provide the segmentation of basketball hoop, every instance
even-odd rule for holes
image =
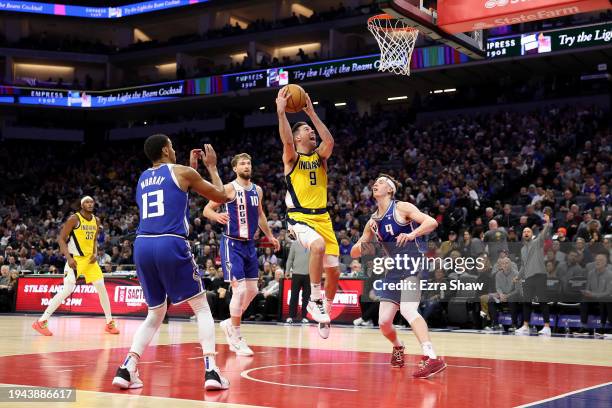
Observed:
[[[410,66],[411,56],[414,49],[419,32],[416,28],[411,27],[401,20],[393,17],[387,14],[374,15],[368,19],[368,29],[374,36],[381,50],[381,55],[379,71],[387,71],[399,75],[410,75]]]

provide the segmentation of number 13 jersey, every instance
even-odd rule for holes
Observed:
[[[136,235],[174,235],[186,238],[189,232],[188,216],[189,212],[189,203],[188,192],[181,190],[173,171],[174,164],[163,164],[159,167],[146,169],[140,176],[136,191],[136,201],[139,208],[140,221]]]

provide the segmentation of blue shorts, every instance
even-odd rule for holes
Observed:
[[[168,296],[173,304],[181,303],[194,297],[204,291],[203,284],[190,248],[188,241],[178,236],[163,235],[154,237],[138,236],[134,243],[134,259],[138,278],[143,289],[145,299],[150,309],[164,305]]]
[[[374,283],[374,288],[376,296],[380,298],[381,301],[387,301],[398,304],[402,302],[420,302],[421,294],[419,286],[419,278],[414,275],[407,275],[404,273],[388,273],[388,274],[378,279]]]
[[[257,280],[259,276],[259,271],[257,254],[254,240],[245,241],[233,239],[223,236],[221,237],[220,248],[222,267],[224,274],[224,280],[230,282],[234,280],[240,281],[245,279],[250,280]]]

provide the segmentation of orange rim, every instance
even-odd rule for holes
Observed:
[[[372,24],[378,20],[400,20],[388,14],[380,14],[369,17],[367,21],[369,27],[373,27],[377,30],[384,31],[397,31],[410,32],[419,31],[415,28],[411,27],[381,27]]]

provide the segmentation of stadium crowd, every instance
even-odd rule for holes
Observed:
[[[541,229],[544,211],[552,215],[555,241],[575,243],[579,256],[556,252],[548,259],[551,277],[564,268],[586,272],[598,254],[605,254],[608,269],[612,228],[610,184],[610,129],[604,112],[595,107],[548,107],[535,111],[467,116],[416,124],[405,122],[405,112],[380,110],[360,116],[347,110],[328,108],[326,121],[337,142],[329,167],[329,188],[328,205],[340,246],[343,277],[368,277],[368,266],[351,261],[349,253],[374,209],[371,187],[377,174],[384,171],[403,183],[395,198],[413,203],[439,221],[439,227],[430,237],[430,254],[444,257],[467,253],[477,256],[500,230],[508,243],[520,242],[523,228]],[[0,150],[0,170],[4,176],[0,182],[0,265],[4,265],[0,282],[3,298],[9,296],[19,273],[61,273],[64,265],[56,240],[60,227],[85,194],[96,199],[96,215],[102,219],[98,259],[104,271],[133,270],[132,243],[139,217],[134,198],[134,186],[141,171],[147,167],[140,140],[110,143],[102,150],[79,144],[4,141]],[[229,165],[232,155],[245,151],[253,157],[253,180],[263,188],[269,224],[283,246],[276,254],[260,240],[260,295],[246,317],[264,319],[273,317],[279,278],[292,272],[284,270],[291,243],[283,223],[285,186],[281,161],[281,147],[275,127],[247,131],[230,139],[224,133],[198,134],[187,131],[172,136],[179,163],[186,163],[189,149],[211,142],[218,152],[220,174],[225,183],[235,177]],[[206,200],[192,195],[189,240],[198,263],[207,280],[210,301],[217,318],[227,313],[228,286],[223,282],[218,251],[220,230],[201,215]],[[434,318],[441,307],[427,298],[423,304],[423,314]],[[492,257],[488,271],[513,268]],[[448,279],[453,271],[433,272],[430,279]],[[467,272],[481,278],[477,270]],[[516,266],[516,256],[509,259]]]

